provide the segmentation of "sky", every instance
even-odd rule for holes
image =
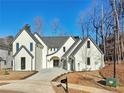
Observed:
[[[78,35],[82,34],[80,32],[77,19],[78,20],[80,13],[83,13],[83,19],[87,19],[88,14],[93,11],[91,10],[93,9],[95,0],[0,0],[0,37],[11,35],[15,36],[19,31],[21,29],[22,29],[25,24],[29,24],[31,27],[32,32],[35,32],[35,28],[34,19],[38,16],[40,16],[42,19],[43,20],[42,27],[43,34],[48,36],[49,35],[53,35],[52,26],[52,24],[55,19],[58,19],[59,21],[59,25],[61,29],[58,30],[64,29],[65,32],[69,35]]]

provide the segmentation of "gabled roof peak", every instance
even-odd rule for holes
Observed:
[[[25,26],[21,29],[27,31],[31,31],[29,24],[25,24]]]
[[[19,31],[21,32],[18,32],[14,40],[13,39],[13,43],[23,31],[26,31],[33,40],[37,43],[41,44],[37,39],[32,33],[29,25],[27,24]]]

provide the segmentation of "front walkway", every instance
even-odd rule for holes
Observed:
[[[58,68],[54,68],[50,69],[46,69],[42,70],[36,74],[24,80],[20,80],[16,82],[9,84],[1,86],[0,85],[0,90],[8,90],[17,91],[23,93],[55,93],[55,92],[52,87],[51,80],[62,74],[67,72],[68,71]]]

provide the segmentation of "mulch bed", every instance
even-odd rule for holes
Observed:
[[[56,93],[66,93],[63,87],[59,86],[61,87],[53,86],[54,89]],[[69,91],[67,92],[72,93],[90,93],[88,92],[87,92],[79,90],[71,89],[69,87]]]
[[[94,71],[92,72],[72,72],[67,74],[69,75],[64,74],[58,77],[53,80],[54,81],[60,82],[61,80],[66,78],[67,75],[68,79],[68,83],[77,84],[86,86],[98,88],[107,90],[112,91],[119,91],[114,88],[109,87],[101,84],[100,82],[99,84],[97,80],[103,80],[103,78],[101,77],[96,76],[99,74],[99,71]]]
[[[14,91],[8,90],[0,90],[0,93],[25,93],[23,92]]]
[[[116,64],[116,78],[120,80],[119,81],[123,87],[124,85],[124,63],[118,63],[120,64]],[[101,75],[105,78],[108,78],[113,77],[113,64],[109,65],[108,65],[99,71]]]
[[[7,72],[9,74],[5,74],[5,71],[4,70],[0,70],[0,80],[19,80],[27,78],[37,73],[37,71],[11,71],[11,70]]]

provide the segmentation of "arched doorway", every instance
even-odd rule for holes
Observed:
[[[59,67],[59,60],[60,62],[59,57],[55,56],[53,57],[49,60],[53,62],[53,67]]]

